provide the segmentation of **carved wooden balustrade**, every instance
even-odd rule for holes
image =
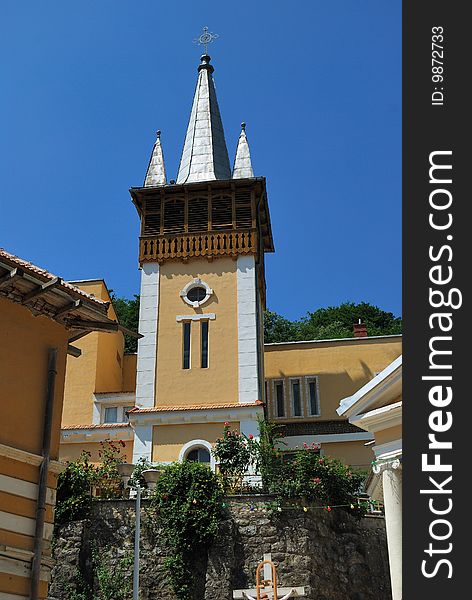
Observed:
[[[215,231],[209,231],[202,233],[189,233],[169,234],[157,236],[140,238],[140,262],[159,262],[172,259],[185,259],[196,257],[236,256],[242,254],[254,254],[258,252],[257,229],[245,229],[247,230]]]

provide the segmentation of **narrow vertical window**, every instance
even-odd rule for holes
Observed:
[[[208,353],[209,331],[209,322],[202,320],[201,323],[201,368],[208,368]]]
[[[317,382],[316,377],[312,379],[308,380],[308,393],[309,399],[310,415],[314,416],[318,416],[320,413],[318,394],[317,387]]]
[[[275,382],[276,409],[277,417],[285,417],[284,398],[284,387],[282,381]]]
[[[293,412],[293,416],[302,416],[301,407],[300,382],[298,379],[296,380],[292,380],[291,384],[292,388],[292,394]]]
[[[183,325],[183,369],[190,369],[190,340],[191,326],[191,322],[184,322]]]
[[[104,419],[104,423],[117,423],[117,407],[107,407],[106,409],[105,407]]]

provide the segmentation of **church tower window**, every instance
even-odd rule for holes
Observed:
[[[194,308],[197,308],[207,302],[214,291],[204,282],[197,277],[185,286],[180,293],[182,300]]]
[[[191,322],[189,321],[183,323],[183,369],[190,369],[190,350],[191,328]]]
[[[185,201],[182,199],[168,199],[164,205],[164,234],[175,233],[180,233],[184,232],[185,214]]]
[[[209,322],[202,319],[201,324],[201,368],[208,368],[208,354],[209,332]]]

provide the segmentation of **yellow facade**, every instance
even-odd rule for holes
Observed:
[[[238,401],[238,354],[236,262],[231,258],[221,258],[212,262],[205,259],[195,259],[186,263],[172,261],[163,264],[160,270],[157,378],[155,406],[208,404],[219,403],[234,403]],[[191,322],[191,369],[182,369],[182,322],[177,322],[176,316],[190,316],[212,313],[217,317],[209,322],[209,359],[208,368],[200,369],[200,322],[196,321]],[[195,278],[200,278],[213,290],[213,294],[203,306],[195,309],[184,302],[180,296],[181,289]]]
[[[323,455],[338,459],[343,463],[364,471],[368,471],[372,460],[372,452],[369,446],[366,446],[366,441],[361,441],[321,443],[321,446]]]
[[[65,386],[65,397],[62,424],[63,426],[88,424],[93,422],[93,408],[92,395],[97,392],[117,392],[122,390],[122,373],[124,340],[122,332],[110,333],[93,332],[73,343],[82,353],[79,358],[68,356]],[[106,302],[110,302],[110,295],[103,280],[91,280],[93,281],[73,282],[82,290]],[[113,320],[118,319],[111,303],[108,309],[108,317]]]
[[[213,446],[217,439],[223,437],[224,427],[223,423],[196,423],[194,424],[176,424],[155,426],[153,430],[153,440],[152,461],[157,462],[173,462],[179,460],[179,455],[183,446],[193,440],[201,439],[207,441]],[[230,425],[232,430],[239,431],[239,422],[231,422]]]
[[[385,429],[376,431],[375,434],[375,443],[377,446],[389,443],[394,441],[398,439],[402,439],[402,425],[397,425],[393,427],[389,427]],[[403,399],[399,397],[396,400],[397,403]]]
[[[284,344],[270,344],[265,347],[265,368],[267,399],[267,411],[270,419],[277,423],[289,425],[283,440],[289,449],[314,442],[321,444],[321,452],[358,468],[368,469],[372,460],[372,450],[366,443],[373,437],[364,434],[357,428],[349,425],[346,418],[338,415],[336,411],[342,399],[353,394],[401,354],[401,336],[386,336]],[[300,416],[294,414],[292,381],[299,382],[301,399]],[[276,395],[276,386],[280,381],[284,391],[284,415],[279,417]],[[309,381],[316,385],[316,398],[319,409],[313,416],[310,409]]]
[[[122,386],[122,392],[134,392],[136,388],[136,372],[137,354],[125,354],[123,358]]]
[[[47,378],[48,356],[48,349],[55,347],[59,349],[57,363],[57,372],[51,446],[51,459],[58,459],[59,435],[61,423],[67,344],[69,333],[63,326],[43,316],[34,317],[27,308],[0,297],[0,330],[1,334],[0,355],[0,372],[2,403],[8,413],[8,418],[3,419],[0,438],[0,443],[11,446],[35,454],[40,454],[41,448]]]
[[[89,461],[94,464],[98,464],[101,462],[100,453],[102,447],[99,441],[90,443],[84,442],[83,443],[63,444],[61,448],[61,460],[71,462],[76,460],[81,456],[82,452],[87,452],[90,454]],[[125,446],[120,448],[120,452],[124,462],[132,463],[132,450],[133,452],[132,442],[124,441]]]
[[[319,377],[319,395],[321,406],[321,413],[319,417],[310,417],[306,405],[303,420],[346,420],[336,413],[340,400],[354,393],[393,360],[401,354],[402,341],[400,336],[390,336],[386,337],[369,337],[353,339],[266,345],[264,356],[266,382],[283,379],[288,390],[290,378],[309,376]],[[271,417],[284,422],[298,420],[289,414],[284,419],[277,419],[274,410],[273,386],[268,386]]]

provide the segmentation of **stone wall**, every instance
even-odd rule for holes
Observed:
[[[279,586],[305,586],[307,600],[390,600],[389,572],[384,522],[382,518],[366,517],[358,521],[343,511],[310,510],[306,513],[299,507],[285,510],[273,516],[263,508],[267,498],[229,499],[227,517],[222,523],[219,538],[208,553],[196,552],[194,570],[198,573],[195,600],[230,600],[234,589],[252,588],[255,584],[255,568],[265,552],[270,552],[277,568]],[[56,536],[54,553],[57,563],[53,571],[49,599],[54,600],[70,600],[81,578],[90,585],[94,585],[91,550],[93,544],[113,570],[123,557],[132,555],[134,539],[134,501],[103,501],[94,503],[90,518],[62,526]],[[143,502],[140,576],[141,600],[174,600],[175,596],[166,584],[166,576],[163,564],[165,553],[159,542],[159,533],[153,533],[146,525],[146,501]]]

